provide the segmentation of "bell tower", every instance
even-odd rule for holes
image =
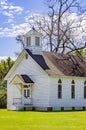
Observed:
[[[42,40],[42,34],[36,31],[34,27],[32,29],[24,35],[25,39],[25,48],[30,50],[32,53],[33,54],[37,54],[41,55],[42,53],[42,42],[41,44]]]

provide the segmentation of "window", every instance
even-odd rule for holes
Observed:
[[[28,59],[28,54],[26,54],[25,57],[25,59]]]
[[[29,96],[30,98],[30,87],[26,85],[24,85],[24,97],[28,98]]]
[[[84,83],[84,98],[86,98],[86,80]]]
[[[25,98],[30,97],[30,89],[24,89],[24,97],[27,97]]]
[[[27,46],[31,45],[31,37],[27,37]]]
[[[75,97],[75,84],[74,80],[72,80],[71,85],[71,98],[74,99]]]
[[[35,37],[35,45],[38,46],[40,45],[40,38],[39,37]]]
[[[62,97],[62,82],[60,78],[58,81],[58,99],[61,99]]]

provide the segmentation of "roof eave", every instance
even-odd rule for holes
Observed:
[[[15,70],[18,65],[21,61],[26,51],[25,52],[25,48],[20,54],[16,60],[14,64],[9,71],[4,78],[4,80],[8,80],[10,77],[10,76]]]
[[[47,75],[52,78],[57,78],[55,77],[62,78],[69,78],[76,79],[74,78],[79,79],[85,79],[86,81],[86,77],[80,76],[72,76],[60,75],[53,75],[55,74],[51,75],[53,74],[49,75],[51,74]]]

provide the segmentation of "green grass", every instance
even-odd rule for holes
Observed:
[[[86,130],[86,111],[77,111],[61,112],[41,112],[31,111],[33,112],[29,111],[8,111],[4,109],[0,109],[0,130]]]

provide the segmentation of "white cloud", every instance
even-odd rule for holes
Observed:
[[[9,25],[11,26],[9,27],[0,28],[0,37],[16,37],[17,35],[25,33],[29,31],[31,26],[35,25],[34,24],[34,21],[40,19],[41,21],[41,16],[42,16],[44,15],[37,13],[32,13],[31,15],[29,11],[27,11],[27,14],[30,14],[22,18],[24,19],[22,20],[26,21],[20,24],[16,24],[16,26],[14,23]],[[73,35],[76,35],[76,39],[80,39],[79,40],[86,36],[85,32],[82,31],[82,29],[83,28],[85,31],[86,29],[86,15],[85,13],[81,15],[77,15],[76,13],[72,13],[71,15],[67,14],[65,14],[64,18],[68,18],[66,19],[63,19],[64,26],[67,19],[70,22],[71,25],[71,21],[72,23],[73,21],[72,26],[75,26],[80,24],[82,25],[82,28],[81,27],[78,28],[74,30]],[[14,13],[20,14],[23,10],[23,8],[19,6],[15,6],[11,3],[7,3],[7,1],[6,0],[2,0],[2,6],[4,11],[3,12],[4,15],[10,18],[7,21],[7,23],[9,23],[13,22],[14,18]],[[47,15],[45,17],[48,22],[49,22],[49,19]],[[6,10],[7,9],[10,11],[6,12]],[[35,17],[35,20],[32,18]]]
[[[11,18],[14,18],[14,14],[15,15],[21,14],[24,9],[22,8],[24,7],[14,5],[13,3],[10,3],[6,0],[1,0],[0,5],[0,13]]]
[[[16,25],[12,24],[11,28],[7,28],[7,27],[2,29],[2,27],[0,33],[0,37],[15,37],[20,34],[24,34],[26,32],[30,30],[30,27],[28,23],[24,23]]]
[[[8,19],[6,23],[12,23],[13,21],[13,19]]]
[[[3,60],[7,59],[9,57],[5,56],[0,56],[0,61]]]
[[[0,56],[0,61],[5,60],[9,57],[7,56]],[[15,61],[17,59],[14,57],[10,57],[11,59]]]
[[[4,5],[5,6],[2,6],[3,11],[4,10],[8,9],[8,6]]]
[[[7,0],[1,0],[0,3],[2,5],[6,5],[7,4]]]
[[[13,5],[9,6],[9,8],[10,12],[21,13],[23,10],[23,8],[19,6],[14,6]]]
[[[14,18],[13,14],[5,11],[4,10],[3,15],[7,16],[11,18]]]

